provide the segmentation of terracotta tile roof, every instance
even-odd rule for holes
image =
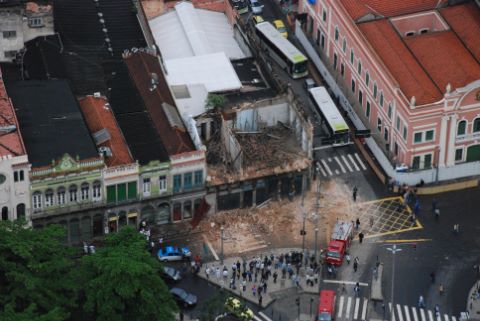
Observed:
[[[130,53],[124,60],[129,71],[130,76],[142,99],[149,113],[159,135],[169,155],[173,155],[187,152],[194,151],[195,147],[181,119],[170,91],[157,57],[145,52],[138,52],[136,53]],[[151,84],[152,72],[158,76],[158,84],[156,90],[150,91]],[[179,120],[180,126],[173,126],[169,120],[169,116]],[[165,102],[174,108],[164,107]]]
[[[422,35],[415,37],[409,37],[404,39],[406,44],[410,49],[437,86],[439,88],[444,91],[449,82],[453,89],[465,86],[471,82],[480,79],[480,65],[452,31],[447,31]]]
[[[357,25],[366,37],[373,48],[382,60],[399,84],[402,91],[408,99],[415,95],[417,105],[421,105],[441,100],[443,95],[433,82],[396,32],[388,20],[384,19]]]
[[[445,19],[464,44],[472,53],[479,63],[480,61],[480,8],[472,1],[467,3],[455,6],[451,6],[440,10],[441,14]]]
[[[124,138],[111,109],[104,105],[108,102],[104,97],[96,98],[91,96],[87,96],[78,100],[90,132],[92,134],[106,128],[110,136],[109,140],[97,146],[102,146],[109,147],[112,153],[112,157],[106,157],[105,162],[108,167],[130,164],[134,162]]]
[[[413,13],[422,11],[431,10],[446,2],[448,0],[340,0],[340,1],[354,21],[370,13],[377,16],[380,15],[386,17],[390,17]]]
[[[2,74],[0,69],[0,127],[6,128],[5,131],[0,131],[0,156],[10,155],[15,156],[25,155],[26,153],[25,147],[21,135],[17,118],[10,98],[8,97],[4,83],[2,79]]]

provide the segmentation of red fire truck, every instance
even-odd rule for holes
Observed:
[[[328,245],[325,261],[328,263],[338,266],[342,265],[344,259],[345,253],[349,247],[353,236],[353,231],[354,227],[353,222],[337,221],[333,229],[331,239]]]

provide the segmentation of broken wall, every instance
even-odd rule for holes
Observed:
[[[230,127],[228,126],[226,121],[225,121],[222,116],[221,120],[222,124],[221,125],[221,139],[232,164],[236,171],[241,175],[243,175],[243,153],[240,145],[238,141],[232,131]]]

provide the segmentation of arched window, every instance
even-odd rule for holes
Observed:
[[[48,207],[52,206],[54,204],[54,200],[53,195],[54,193],[52,189],[48,189],[45,193],[45,206]]]
[[[93,200],[96,201],[100,200],[101,198],[101,183],[100,181],[97,181],[93,182]]]
[[[77,201],[78,193],[78,189],[76,185],[71,185],[69,188],[69,201],[71,202],[75,202]]]
[[[65,204],[65,197],[66,191],[65,187],[62,186],[58,188],[57,193],[57,202],[60,206],[61,205]]]
[[[465,134],[466,130],[466,122],[467,121],[463,120],[459,122],[457,128],[457,134],[458,136],[463,135]]]
[[[81,184],[81,199],[82,201],[90,199],[89,198],[89,184],[85,182]]]
[[[42,195],[41,193],[37,191],[38,192],[34,192],[32,196],[32,200],[33,208],[34,212],[37,212],[41,210],[42,206]]]
[[[16,208],[17,216],[17,220],[25,220],[25,210],[26,208],[25,204],[21,203],[19,204],[18,204]]]
[[[480,131],[480,118],[476,118],[473,123],[473,132],[477,132]]]

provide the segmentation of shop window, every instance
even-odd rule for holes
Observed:
[[[188,200],[183,203],[183,218],[185,219],[192,218],[193,215],[192,210],[192,202],[189,200]]]

